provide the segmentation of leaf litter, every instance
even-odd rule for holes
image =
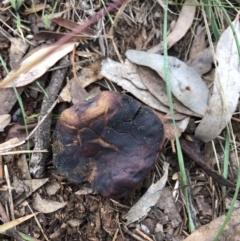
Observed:
[[[41,76],[60,59],[67,54],[73,50],[74,46],[78,45],[77,41],[72,43],[68,43],[63,45],[51,54],[45,59],[41,61],[40,61],[35,65],[28,71],[19,75],[14,81],[13,83],[15,87],[19,87],[24,86],[31,83],[35,80]],[[15,69],[10,72],[10,74],[22,68],[26,65],[30,63],[35,59],[40,57],[52,50],[55,46],[53,43],[52,45],[38,48],[33,50],[23,59]],[[9,84],[4,87],[7,88],[12,87],[12,84]],[[3,81],[9,78],[7,76]]]
[[[216,54],[217,65],[215,74],[213,90],[209,102],[209,107],[201,122],[197,128],[195,135],[201,140],[205,142],[211,141],[218,136],[227,125],[236,109],[238,103],[240,88],[240,84],[239,80],[240,76],[239,65],[239,56],[235,39],[234,35],[240,40],[240,29],[239,16],[232,23],[235,30],[235,35],[232,31],[230,26],[223,32],[220,38],[216,48]]]
[[[170,71],[170,79],[171,89],[174,96],[183,104],[196,113],[202,116],[204,115],[208,107],[209,91],[206,85],[203,81],[200,75],[192,68],[187,66],[185,63],[174,57],[169,56],[168,58]],[[165,80],[164,63],[164,57],[161,55],[154,54],[141,51],[132,50],[128,50],[126,53],[127,58],[134,63],[148,67],[156,71],[160,75],[163,80]]]
[[[74,88],[79,84],[76,80],[69,83],[75,83],[69,92],[69,87],[61,101],[77,102],[81,97],[81,96],[74,93],[75,98],[69,96],[74,92],[82,91],[82,95],[86,95],[99,84],[100,86],[103,82],[96,82],[102,78],[102,72],[104,77],[122,87],[123,91],[127,91],[128,93],[133,95],[144,103],[161,112],[162,117],[165,121],[166,135],[169,140],[174,140],[174,133],[171,128],[172,123],[169,112],[169,105],[166,96],[165,84],[163,80],[165,75],[161,69],[161,74],[157,74],[159,66],[156,69],[152,70],[152,66],[143,67],[144,64],[140,63],[136,63],[138,66],[127,60],[124,64],[120,64],[110,59],[108,59],[101,61],[102,67],[98,73],[92,71],[93,75],[90,79],[86,78],[85,86],[86,90],[81,85],[81,88]],[[189,121],[190,117],[199,117],[204,116],[205,113],[208,112],[210,107],[215,108],[212,106],[208,106],[209,90],[206,91],[206,85],[200,88],[204,89],[203,99],[193,97],[199,87],[194,85],[190,87],[194,94],[189,96],[185,94],[182,90],[188,88],[188,81],[187,83],[181,80],[178,80],[180,84],[180,92],[177,88],[177,84],[173,85],[173,95],[175,92],[174,103],[175,113],[179,122],[179,137],[184,131]],[[184,77],[192,79],[196,72],[198,72],[197,79],[199,79],[199,76],[208,72],[212,67],[212,54],[209,48],[206,48],[206,43],[203,42],[204,30],[199,35],[201,43],[194,43],[197,50],[196,52],[190,54],[190,60],[186,63],[197,71],[193,74],[187,75]],[[186,6],[184,5],[176,24],[169,36],[169,48],[181,40],[180,39],[185,37],[186,33],[191,26],[195,16],[196,6],[192,7],[187,6],[188,3],[197,3],[193,1],[185,1]],[[94,210],[101,210],[100,214],[96,213],[96,228],[99,232],[101,224],[99,224],[102,217],[105,217],[106,222],[115,221],[115,218],[105,213],[106,212],[111,212],[103,207],[94,209],[97,202],[97,197],[89,195],[84,196],[79,198],[79,200],[75,200],[80,206],[83,201],[87,207],[81,207],[82,210],[91,208],[93,214]],[[178,59],[170,60],[171,71],[176,74],[172,76],[182,76],[184,71],[187,72],[189,67],[182,62]],[[62,177],[54,176],[59,180],[54,182],[53,183],[51,191],[51,185],[48,185],[48,195],[60,195],[58,193],[65,188],[61,186],[61,190],[59,189],[60,187],[59,182],[62,182]],[[198,195],[198,202],[200,211],[206,215],[212,216],[209,206],[204,209],[205,201],[201,195]],[[165,209],[152,203],[148,199],[146,204],[149,208],[152,207],[151,212],[155,212],[154,215],[158,216],[160,214],[153,208],[157,207],[161,209]],[[61,235],[61,232],[65,232],[66,228],[66,224],[56,230],[51,237],[57,237]],[[68,220],[74,220],[74,224],[71,226],[78,226],[83,224],[83,218],[76,217]],[[35,200],[37,199],[43,206],[47,205],[47,199],[36,196]],[[113,229],[106,227],[105,222],[103,225],[109,234],[114,235],[117,225]],[[163,233],[165,229],[158,223],[155,228],[155,232]],[[182,220],[175,217],[176,219],[172,221],[172,227],[176,227],[180,224]],[[149,230],[150,225],[145,225],[142,221],[141,226],[142,230]],[[141,7],[136,5],[134,9],[143,9],[149,3],[144,3]],[[147,21],[143,14],[138,13],[141,21]],[[165,214],[166,219],[171,217],[170,212],[171,208]],[[109,67],[109,71],[104,64],[109,64],[111,62],[114,67]],[[187,19],[187,9],[190,11],[191,18]],[[114,206],[113,209],[117,207],[125,208],[120,202],[118,206]],[[67,209],[67,211],[71,212],[71,208],[63,205],[63,207]],[[111,77],[108,72],[114,71],[115,75]],[[70,190],[65,191],[74,199]],[[12,107],[12,105],[4,114],[9,113]],[[172,209],[179,214],[178,210],[172,206]],[[28,81],[34,81],[35,78],[30,77]],[[188,98],[190,98],[195,103],[189,103]],[[131,232],[131,226],[128,230],[129,236]],[[72,200],[69,200],[70,204],[69,206],[73,205]],[[95,218],[95,214],[92,215],[89,219]],[[29,82],[23,82],[19,84],[24,85]],[[43,74],[50,68],[46,67]],[[199,101],[199,106],[195,106],[197,101]],[[113,87],[119,90],[117,85],[117,88],[114,84]],[[231,116],[233,112],[228,117],[228,122]],[[138,60],[129,59],[133,62]],[[145,60],[149,58],[150,55],[147,56]],[[110,207],[108,202],[106,206]],[[145,215],[149,212],[146,210]],[[139,54],[145,53],[141,51]],[[44,188],[38,193],[41,193]],[[63,220],[58,219],[58,222]],[[136,219],[141,222],[139,218]],[[44,185],[45,181],[41,184]],[[134,230],[137,231],[138,227]],[[173,69],[177,66],[177,69]],[[169,128],[166,128],[168,124]],[[57,211],[61,213],[61,210]],[[92,230],[89,227],[88,230]],[[234,107],[231,108],[235,110]],[[167,199],[166,204],[169,199]],[[96,58],[92,55],[93,58]],[[106,68],[106,70],[102,69]],[[11,145],[7,148],[11,147]],[[51,209],[50,211],[55,209]]]
[[[163,167],[164,173],[161,179],[155,183],[151,184],[151,185],[144,195],[139,199],[137,203],[133,206],[131,208],[126,215],[122,217],[127,220],[126,223],[128,225],[143,218],[149,212],[151,207],[155,206],[157,202],[163,193],[162,194],[162,190],[165,186],[167,181],[169,164],[165,162]]]

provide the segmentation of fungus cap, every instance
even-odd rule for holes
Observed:
[[[144,106],[138,101],[127,95],[122,95],[118,93],[109,91],[105,91],[89,100],[82,101],[65,110],[61,115],[54,132],[53,157],[53,161],[59,173],[65,176],[70,180],[77,183],[89,182],[95,191],[105,197],[117,199],[134,191],[146,176],[154,165],[156,158],[164,139],[164,131],[162,123],[158,116],[149,108]]]

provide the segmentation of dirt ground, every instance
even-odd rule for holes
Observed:
[[[190,233],[183,191],[181,185],[177,155],[174,151],[169,140],[165,140],[159,153],[154,167],[136,190],[129,195],[116,200],[91,193],[89,183],[77,184],[70,181],[58,172],[53,164],[53,134],[57,122],[62,111],[70,107],[72,103],[62,101],[53,108],[52,114],[25,144],[17,147],[11,151],[32,150],[38,145],[49,152],[43,152],[36,157],[34,164],[29,163],[32,158],[33,153],[26,153],[0,154],[0,205],[1,223],[29,215],[33,212],[41,211],[37,216],[18,225],[17,230],[39,240],[88,240],[92,241],[149,240],[161,241],[166,240],[180,241],[185,239]],[[113,25],[107,16],[91,26],[85,36],[77,37],[76,41],[80,42],[74,53],[68,54],[54,65],[51,70],[38,79],[38,84],[34,82],[26,86],[18,88],[26,115],[32,117],[26,120],[29,134],[38,123],[38,117],[43,118],[52,107],[58,95],[69,81],[80,74],[91,65],[91,72],[88,77],[92,78],[92,72],[96,77],[100,67],[98,62],[106,57],[121,63],[125,58],[125,52],[129,49],[148,50],[159,44],[162,40],[163,22],[163,7],[155,0],[144,1],[140,0],[126,1],[123,6],[112,12],[111,17],[116,20]],[[68,27],[49,21],[51,34],[36,35],[46,30],[46,21],[43,16],[48,14],[67,19],[80,24],[95,14],[105,5],[109,6],[113,1],[88,0],[74,1],[70,0],[59,1],[54,12],[53,9],[56,1],[31,1],[25,0],[17,12],[9,4],[0,3],[0,50],[1,56],[9,69],[17,64],[13,63],[23,48],[21,44],[14,45],[13,39],[20,39],[22,34],[31,44],[24,51],[24,55],[28,54],[33,48],[54,42],[54,33],[66,33],[70,31]],[[194,151],[198,150],[202,157],[203,162],[207,160],[207,167],[203,167],[196,155],[184,154],[185,166],[188,176],[191,210],[193,214],[195,227],[199,228],[226,212],[227,206],[232,198],[234,189],[226,188],[226,194],[217,180],[222,177],[212,178],[217,169],[213,147],[211,142],[206,144],[196,141]],[[127,225],[127,221],[124,217],[137,201],[141,199],[150,186],[164,176],[163,163],[169,163],[166,183],[157,202],[137,220]],[[8,110],[8,104],[4,106],[0,103],[1,110],[0,114],[6,113],[11,115],[11,123],[0,132],[1,144],[14,137],[25,141],[26,135],[23,115],[17,102]],[[169,49],[169,55],[174,56],[183,61],[187,61],[190,49],[197,26],[204,23],[200,7],[196,12],[192,26],[183,37]],[[99,93],[104,90],[112,90],[134,96],[104,77],[86,86],[79,95]],[[182,6],[171,3],[169,7],[168,26],[173,25],[178,19]],[[224,143],[220,138],[214,141],[220,164],[223,159],[224,149]],[[192,136],[196,126],[195,122],[200,118],[192,116],[188,126],[182,136]],[[7,235],[0,235],[0,240],[25,240],[13,230]],[[233,157],[229,181],[234,184],[237,172]],[[22,33],[16,34],[12,32],[17,30],[16,12],[20,15]],[[6,78],[6,70],[0,64],[0,79]],[[238,139],[239,125],[236,121],[233,125],[235,133]],[[39,9],[35,14],[31,7],[33,2]],[[40,165],[39,169],[35,168],[41,158],[45,160]],[[10,102],[10,99],[4,100],[0,99],[2,103]],[[15,95],[11,89],[7,96]],[[11,45],[16,47],[15,51],[10,49]],[[52,79],[59,80],[53,84]],[[49,98],[45,98],[47,90]],[[199,162],[193,162],[197,158]]]

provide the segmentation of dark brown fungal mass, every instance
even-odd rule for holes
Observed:
[[[92,186],[95,192],[99,193],[103,196],[117,199],[132,192],[141,182],[146,176],[154,165],[158,153],[164,138],[164,132],[162,123],[156,114],[149,108],[144,106],[139,102],[127,95],[122,95],[115,92],[106,91],[89,100],[82,101],[74,105],[62,113],[56,127],[54,138],[53,150],[54,154],[54,164],[60,174],[64,175],[70,180],[77,183],[82,183],[88,181]]]

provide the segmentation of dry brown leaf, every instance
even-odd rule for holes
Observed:
[[[33,6],[29,8],[26,8],[22,14],[24,15],[28,15],[29,14],[38,12],[43,10],[44,8],[44,10],[51,9],[51,6],[47,4],[33,4]]]
[[[20,196],[20,199],[15,200],[14,205],[16,206],[20,204],[24,201],[25,201],[26,198],[32,195],[32,193],[33,193],[42,186],[46,183],[48,182],[49,178],[45,178],[41,179],[35,179],[27,180],[23,180],[23,184],[28,187],[23,194],[23,195]]]
[[[91,84],[92,83],[97,81],[98,80],[103,78],[103,76],[101,72],[101,67],[102,59],[99,59],[87,67],[83,68],[79,76],[78,77],[78,81],[80,85],[84,88]]]
[[[66,206],[67,202],[62,203],[50,200],[44,199],[41,198],[39,194],[36,193],[35,197],[33,199],[33,207],[34,209],[44,213],[51,213],[56,211]]]
[[[15,80],[14,82],[13,82],[16,87],[24,86],[31,83],[35,80],[41,76],[60,59],[73,50],[73,48],[79,43],[73,42],[71,43],[63,44],[52,53],[46,58],[40,61],[35,65],[28,71],[19,75]],[[12,72],[18,71],[26,65],[30,63],[35,59],[40,57],[52,50],[55,46],[54,44],[49,46],[40,48],[36,50],[37,49],[35,49],[29,53],[27,57],[22,60],[18,69],[13,70],[10,74],[10,76]],[[7,85],[3,88],[7,88],[12,87],[12,83]],[[7,77],[2,81],[6,81],[8,77]]]
[[[35,179],[27,180],[23,180],[24,184],[28,186],[29,188],[30,186],[31,191],[34,192],[39,188],[44,185],[44,184],[48,182],[49,178],[43,178],[41,179]]]
[[[9,64],[12,70],[13,69],[14,69],[25,54],[29,46],[29,44],[21,38],[10,38],[11,44],[9,56],[10,60]]]
[[[82,100],[88,99],[87,98],[89,95],[87,91],[80,85],[79,81],[74,78],[70,81],[70,92],[73,105],[74,104]]]
[[[195,231],[185,239],[183,240],[186,241],[212,241],[215,237],[224,221],[224,220],[226,216],[224,215],[214,220],[208,224],[201,227]],[[232,241],[239,241],[240,233],[239,219],[240,213],[240,209],[235,209],[232,214],[230,219],[227,224],[226,227],[218,241],[227,241],[225,240]]]
[[[165,83],[157,73],[153,70],[149,68],[141,66],[140,65],[137,69],[139,74],[139,76],[142,82],[151,94],[159,100],[163,105],[168,106],[169,106],[168,98],[167,94],[166,85]],[[174,110],[175,110],[180,113],[191,116],[200,116],[186,107],[173,96],[172,100],[173,102]]]
[[[164,173],[161,179],[155,183],[151,184],[151,185],[147,191],[139,200],[135,205],[133,205],[126,215],[122,217],[127,220],[126,224],[128,225],[134,222],[139,220],[145,216],[146,216],[149,211],[150,211],[151,207],[155,206],[155,205],[161,196],[162,192],[162,190],[165,186],[168,178],[168,170],[169,164],[165,162],[163,166],[163,169]]]
[[[22,154],[21,156],[20,154],[16,162],[16,168],[17,166],[18,170],[21,170],[21,179],[26,180],[31,180],[31,176],[29,170],[29,163],[27,159],[25,154]]]
[[[79,26],[79,24],[71,21],[64,18],[56,17],[57,18],[52,18],[51,21],[59,25],[60,26],[64,27],[70,30],[74,30],[75,28]],[[82,33],[79,34],[85,34],[94,36],[96,33],[95,31],[88,27],[89,28],[84,29]]]
[[[211,141],[220,134],[230,120],[233,114],[236,109],[238,103],[240,88],[240,84],[239,57],[237,47],[234,36],[238,37],[240,40],[240,27],[239,18],[237,17],[232,24],[236,32],[233,34],[232,30],[230,26],[224,31],[220,38],[216,48],[216,57],[218,64],[215,75],[213,91],[209,103],[209,110],[205,114],[201,122],[197,128],[195,133],[196,137],[205,142]]]
[[[191,26],[194,19],[196,8],[197,3],[198,5],[198,1],[196,0],[187,0],[183,3],[185,3],[182,8],[177,21],[172,29],[171,33],[167,36],[167,44],[168,48],[172,47],[175,43],[179,41],[187,32]],[[164,51],[163,50],[163,44],[161,43],[154,47],[150,49],[149,48],[149,52],[155,53]]]
[[[0,144],[0,153],[1,153],[11,150],[15,145],[19,143],[19,139],[17,138],[13,138],[5,142]]]
[[[178,19],[171,33],[168,35],[167,40],[168,48],[170,48],[172,46],[182,38],[186,33],[191,26],[194,19],[196,8],[197,3],[198,5],[198,1],[196,0],[186,0],[182,8]]]
[[[120,86],[124,89],[132,94],[141,101],[153,108],[160,111],[165,113],[169,113],[169,108],[165,106],[150,93],[143,84],[140,79],[137,72],[133,71],[127,67],[108,58],[108,59],[102,61],[102,67],[101,72],[103,76]],[[134,79],[135,81],[132,81],[142,88],[138,88],[135,84],[133,84],[130,80]],[[137,82],[136,80],[137,78],[138,80]],[[143,88],[145,89],[140,89]]]
[[[205,41],[206,32],[204,28],[203,29],[201,25],[200,24],[197,28],[195,37],[194,38],[193,43],[191,47],[189,55],[189,59],[193,59],[194,58],[205,49],[206,49],[206,39]]]
[[[0,89],[0,114],[8,114],[17,101],[17,99],[14,91],[13,88],[9,88],[5,89]],[[24,89],[24,88],[17,88],[17,91],[20,96]]]
[[[174,57],[169,56],[168,59],[170,74],[170,78],[171,90],[174,96],[183,104],[193,111],[200,115],[204,115],[208,107],[209,91],[205,83],[202,79],[200,75],[192,68],[186,65],[185,63]],[[166,77],[164,66],[164,56],[147,52],[141,51],[132,50],[128,50],[126,53],[127,58],[132,62],[136,64],[145,66],[150,68],[154,70],[161,76],[164,81]]]
[[[15,124],[12,124],[10,128],[8,130],[6,135],[5,140],[6,141],[13,138],[17,138],[19,142],[20,141],[24,141],[25,140],[27,135],[26,134],[26,130],[25,132],[24,126],[17,123],[13,123]]]
[[[49,31],[40,31],[40,32],[36,34],[33,38],[33,40],[35,40],[39,41],[52,39],[59,40],[64,37],[69,36],[70,36],[70,33],[65,33]],[[79,42],[77,41],[84,40],[86,37],[82,35],[78,35],[76,34],[72,39],[72,41]]]
[[[162,191],[163,193],[159,199],[156,205],[160,210],[164,210],[164,214],[165,214],[167,220],[171,222],[172,227],[177,228],[181,224],[182,220],[181,215],[180,217],[179,211],[176,204],[171,190],[167,187],[164,187]]]
[[[169,140],[174,142],[176,137],[175,132],[175,131],[171,117],[166,116],[159,113],[157,113],[159,117],[162,121],[164,125],[165,135],[165,137]],[[190,117],[185,117],[184,119],[178,120],[175,119],[177,132],[178,137],[182,136],[181,135],[185,130],[186,129],[190,119]]]
[[[49,196],[54,195],[55,195],[58,190],[59,190],[61,186],[59,182],[55,181],[52,181],[52,182],[46,185],[46,190]]]
[[[94,194],[94,190],[92,188],[88,187],[81,187],[81,189],[74,193],[77,195],[83,195]]]
[[[196,56],[196,57],[187,61],[187,65],[193,68],[201,75],[202,75],[208,72],[212,69],[213,59],[212,52],[210,48],[207,48],[205,49],[197,55]]]
[[[204,197],[203,195],[199,195],[195,197],[196,203],[198,207],[198,211],[199,211],[201,215],[205,216],[209,215],[207,216],[212,216],[213,212],[212,214],[212,208],[206,201],[205,203]]]
[[[1,115],[0,116],[0,132],[4,131],[4,128],[10,123],[11,119],[11,115],[7,114],[3,114]]]
[[[59,102],[59,103],[64,102],[68,102],[70,103],[72,99],[71,97],[70,88],[70,84],[68,81],[67,83],[60,93],[58,98]]]
[[[196,35],[194,39],[193,44],[191,48],[189,56],[189,60],[187,61],[187,65],[192,67],[201,75],[202,75],[208,72],[212,69],[213,59],[211,48],[206,48],[206,44],[205,35],[206,37],[205,29],[204,29],[200,26],[198,26]]]

